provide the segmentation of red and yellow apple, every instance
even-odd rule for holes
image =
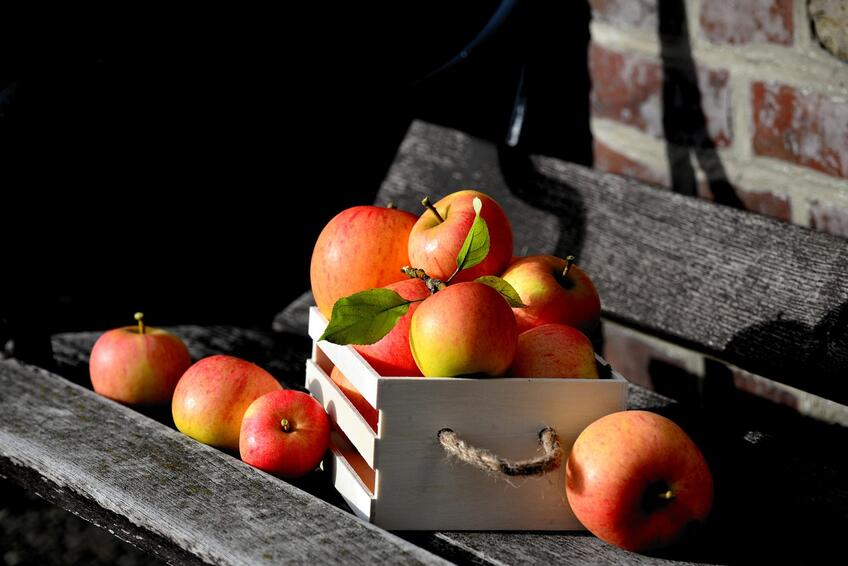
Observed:
[[[180,379],[173,396],[172,413],[177,429],[200,442],[228,450],[237,451],[239,447],[239,436],[243,414],[253,401],[264,394],[281,389],[279,382],[269,373],[260,367],[239,358],[223,355],[216,355],[202,359],[189,368]]]
[[[407,252],[408,236],[417,219],[413,214],[395,209],[372,206],[357,206],[345,210],[337,215],[324,227],[317,240],[312,253],[310,271],[311,288],[318,308],[327,319],[331,318],[332,308],[338,299],[368,289],[381,287],[406,278],[400,268],[409,265]]]
[[[589,339],[576,328],[560,324],[544,324],[521,333],[518,337],[517,349],[510,373],[516,377],[564,378],[598,378],[598,372],[593,347]]]
[[[473,198],[480,197],[482,204],[480,216],[486,221],[491,247],[487,256],[479,265],[460,271],[453,282],[471,281],[483,275],[499,275],[507,266],[512,256],[513,236],[511,225],[504,211],[494,199],[478,191],[462,190],[446,196],[433,205],[439,216],[430,210],[425,211],[415,224],[409,236],[409,259],[412,266],[423,269],[431,277],[446,281],[456,270],[456,260],[476,216],[473,206]]]
[[[526,307],[514,309],[520,332],[546,323],[558,323],[573,326],[584,332],[589,332],[598,324],[600,313],[600,301],[597,291],[588,275],[576,265],[570,264],[564,278],[563,273],[569,261],[548,255],[535,255],[518,259],[503,273],[502,278],[512,285],[519,295]]]
[[[495,376],[502,375],[510,367],[516,351],[517,333],[515,318],[509,305],[500,293],[488,286],[477,282],[466,282],[450,285],[422,302],[414,313],[411,321],[409,338],[412,354],[423,375],[430,377],[449,377],[479,373]]]
[[[706,461],[695,443],[677,424],[657,414],[644,411],[622,411],[602,417],[588,426],[577,438],[568,457],[566,468],[566,495],[574,514],[588,530],[606,542],[636,552],[643,552],[668,546],[678,540],[692,527],[706,520],[712,506],[713,480]]]
[[[181,376],[191,364],[190,355],[184,343],[176,336],[163,330],[143,325],[143,314],[137,312],[138,325],[113,329],[100,336],[93,347],[89,362],[90,377],[94,391],[101,395],[129,405],[154,405],[169,403]]]
[[[395,376],[418,377],[422,375],[416,364],[411,352],[409,344],[409,330],[412,317],[420,302],[410,303],[408,312],[400,318],[390,332],[376,343],[368,345],[355,345],[354,347],[380,376]],[[384,287],[395,291],[403,298],[409,300],[425,299],[431,295],[426,285],[421,279],[415,278],[397,282]]]
[[[330,375],[331,379],[351,402],[360,414],[371,427],[375,431],[377,431],[379,414],[378,410],[372,406],[338,368],[334,366]]]
[[[299,478],[314,470],[320,462],[330,443],[330,422],[326,412],[319,402],[306,393],[292,390],[279,390],[265,394],[253,401],[244,414],[241,425],[239,451],[243,461],[266,472],[290,479]]]

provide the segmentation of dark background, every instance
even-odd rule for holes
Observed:
[[[0,132],[3,248],[0,338],[13,338],[17,355],[37,362],[52,331],[105,329],[132,323],[132,313],[144,309],[149,325],[218,323],[267,326],[275,313],[308,287],[308,261],[317,233],[332,216],[352,204],[370,204],[412,118],[443,123],[498,142],[505,141],[517,98],[526,98],[526,114],[518,149],[587,163],[591,161],[586,60],[589,12],[585,3],[488,1],[471,3],[421,2],[338,9],[330,6],[288,8],[283,13],[212,12],[109,14],[110,25],[102,25],[102,14],[18,46],[0,78]],[[495,16],[495,22],[463,59],[457,56]]]

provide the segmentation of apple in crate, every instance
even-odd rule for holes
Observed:
[[[412,266],[422,269],[431,277],[445,281],[451,278],[457,267],[456,261],[477,215],[473,203],[476,196],[482,203],[481,216],[487,228],[490,245],[488,254],[481,263],[458,272],[454,278],[454,282],[471,281],[483,275],[499,275],[506,267],[512,258],[513,236],[510,223],[504,211],[494,199],[478,191],[464,190],[450,194],[431,206],[425,198],[429,210],[424,212],[415,224],[409,236],[409,259]]]
[[[239,447],[240,455],[243,461],[264,471],[289,479],[299,478],[314,470],[320,462],[330,443],[330,422],[327,414],[321,404],[308,394],[291,390],[281,390],[268,393],[258,398],[250,404],[242,419]]]
[[[400,318],[389,333],[377,342],[369,345],[355,345],[354,347],[380,376],[395,376],[418,377],[422,375],[416,364],[411,352],[409,342],[409,334],[411,319],[420,302],[411,302],[407,313]],[[430,293],[425,283],[419,278],[396,282],[385,287],[398,293],[401,297],[410,301],[418,301],[429,297]]]
[[[99,337],[92,350],[89,363],[90,377],[94,391],[101,395],[129,405],[153,405],[169,403],[181,376],[191,364],[190,355],[184,343],[176,336],[166,331],[143,325],[143,313],[136,313],[137,326],[129,326],[110,330]]]
[[[546,323],[558,323],[576,327],[584,332],[589,332],[598,324],[600,313],[600,300],[596,288],[586,273],[573,263],[573,256],[563,259],[548,255],[535,255],[520,258],[509,266],[502,276],[517,292],[526,307],[514,309],[520,333]]]
[[[372,206],[357,206],[345,210],[337,215],[324,227],[317,240],[312,253],[310,269],[311,288],[317,306],[323,315],[329,319],[335,302],[341,298],[363,290],[380,287],[406,278],[400,269],[409,264],[407,252],[408,236],[417,219],[414,215],[397,209]]]
[[[198,441],[227,450],[238,451],[240,430],[243,415],[253,401],[264,394],[281,389],[279,382],[267,371],[247,361],[227,355],[215,355],[200,360],[188,369],[177,384],[172,403],[172,413],[177,429]]]
[[[487,285],[477,282],[465,282],[450,285],[423,301],[413,315],[410,328],[410,347],[415,360],[422,373],[429,377],[449,377],[478,373],[495,376],[504,374],[513,362],[517,343],[516,321],[509,304],[499,292]]]
[[[644,552],[665,547],[677,541],[691,528],[705,521],[711,509],[713,496],[713,480],[706,461],[695,443],[678,425],[663,416],[648,411],[621,411],[604,416],[585,428],[573,445],[566,464],[566,495],[573,512],[586,528],[604,541],[635,552]]]
[[[576,328],[560,324],[545,324],[526,331],[519,335],[517,349],[510,374],[517,377],[564,378],[598,378],[598,372],[593,347],[589,339]]]

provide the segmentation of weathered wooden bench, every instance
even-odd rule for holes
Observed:
[[[379,194],[412,211],[423,193],[435,197],[469,185],[495,195],[515,223],[518,253],[574,253],[599,287],[606,319],[699,351],[707,360],[702,374],[671,373],[667,378],[691,382],[667,388],[677,399],[632,384],[628,406],[661,412],[679,422],[702,445],[716,477],[716,506],[707,527],[689,544],[663,556],[648,557],[621,551],[585,533],[387,532],[354,518],[321,471],[291,484],[258,471],[230,455],[193,441],[174,430],[167,414],[142,414],[95,395],[88,387],[87,358],[98,332],[54,335],[55,375],[9,358],[0,363],[0,474],[127,541],[171,562],[229,564],[314,563],[546,563],[659,564],[668,562],[815,561],[842,551],[841,535],[848,520],[846,379],[848,375],[848,241],[678,195],[553,159],[522,157],[449,129],[416,122],[411,129]],[[226,352],[249,359],[269,369],[289,387],[302,388],[310,341],[305,337],[307,295],[278,315],[274,330],[185,326],[172,329],[186,340],[194,358]]]

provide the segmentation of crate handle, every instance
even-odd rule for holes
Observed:
[[[556,469],[562,464],[563,450],[556,431],[550,427],[546,427],[539,432],[539,442],[544,453],[538,457],[526,460],[514,461],[503,458],[486,449],[472,446],[460,438],[458,434],[449,428],[443,428],[437,434],[439,442],[448,454],[468,464],[488,472],[492,472],[509,477],[542,475]]]

